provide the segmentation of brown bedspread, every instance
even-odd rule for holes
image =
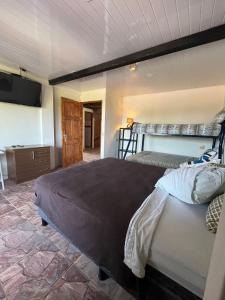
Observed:
[[[153,191],[155,183],[163,174],[166,169],[157,167],[110,158],[106,158],[83,165],[65,169],[46,175],[40,177],[36,180],[35,189],[37,196],[36,204],[58,228],[69,239],[85,254],[93,260],[97,265],[105,268],[110,271],[114,279],[123,285],[128,286],[128,282],[132,282],[132,274],[123,262],[124,254],[124,246],[127,229],[130,221],[133,215],[148,195]]]

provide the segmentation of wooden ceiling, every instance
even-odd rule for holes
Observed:
[[[90,1],[84,0],[11,0],[9,1],[1,1],[0,18],[0,62],[16,66],[21,66],[34,73],[46,78],[51,78],[98,64],[144,49],[151,47],[188,35],[202,31],[225,23],[225,0],[94,0]]]

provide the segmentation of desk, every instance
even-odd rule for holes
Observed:
[[[18,183],[34,179],[50,171],[50,147],[42,145],[28,145],[22,147],[16,146],[18,147],[10,147],[6,148],[6,152],[8,171],[8,178]]]

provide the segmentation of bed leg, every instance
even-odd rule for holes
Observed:
[[[143,279],[138,278],[137,281],[137,286],[138,296],[138,300],[146,300],[145,285],[145,281],[144,277]]]
[[[99,267],[98,278],[100,281],[104,281],[108,279],[109,277],[104,271],[103,269]]]
[[[42,220],[42,226],[47,226],[48,224],[48,222],[43,219]]]

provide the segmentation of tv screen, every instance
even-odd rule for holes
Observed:
[[[12,87],[12,78],[11,74],[8,74],[0,72],[0,90],[6,91],[10,91]]]
[[[0,73],[0,102],[4,102],[25,105],[30,106],[41,107],[41,102],[40,98],[41,94],[41,84],[37,82],[24,78],[18,75],[10,74]]]

